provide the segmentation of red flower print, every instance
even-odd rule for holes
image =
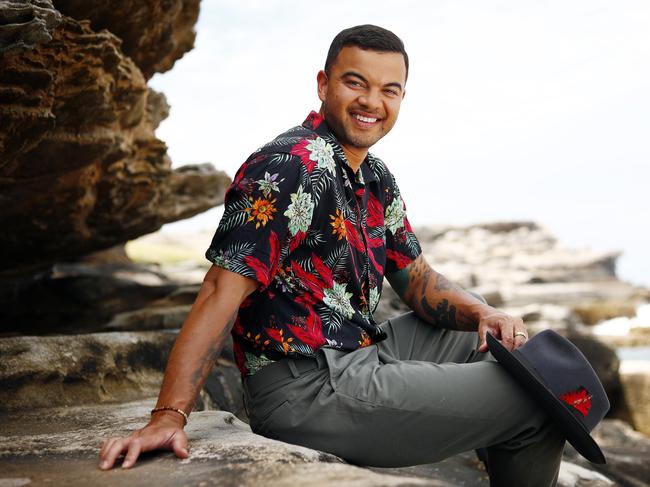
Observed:
[[[293,252],[300,244],[306,237],[306,232],[300,231],[299,231],[291,238],[290,243],[290,251]]]
[[[394,262],[398,269],[402,269],[409,265],[413,260],[407,256],[387,248],[386,252],[387,258]]]
[[[365,247],[355,226],[351,221],[345,220],[346,235],[348,240],[355,249],[362,253],[366,251]]]
[[[321,300],[323,299],[324,295],[323,289],[325,288],[324,283],[319,280],[312,274],[308,273],[296,262],[292,260],[291,267],[294,274],[301,282],[303,285],[309,289],[316,299]]]
[[[381,204],[374,194],[370,191],[368,202],[368,208],[367,225],[371,227],[382,226],[384,225],[384,212],[383,208]]]
[[[264,328],[270,338],[277,342],[281,344],[283,349],[286,355],[290,351],[294,351],[290,344],[294,341],[293,336],[285,340],[284,335],[284,329]]]
[[[333,284],[333,276],[332,272],[315,253],[312,253],[312,261],[314,264],[316,270],[327,288],[331,288]]]
[[[277,234],[272,230],[269,237],[270,253],[269,262],[271,274],[275,274],[275,272],[279,264],[280,256],[280,243]]]
[[[316,165],[318,161],[311,160],[310,157],[311,152],[307,149],[307,145],[312,141],[309,139],[303,139],[298,143],[291,148],[290,153],[299,157],[309,173],[311,173]]]
[[[301,342],[306,344],[314,350],[318,349],[322,345],[326,342],[326,340],[322,332],[322,322],[319,316],[310,308],[310,314],[306,322],[306,329],[299,326],[290,324],[287,325],[294,336]]]
[[[245,256],[244,260],[247,265],[255,271],[257,280],[265,286],[265,287],[269,285],[270,281],[269,270],[266,264],[262,263],[258,258],[250,256]]]

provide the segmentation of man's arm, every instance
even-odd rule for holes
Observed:
[[[169,355],[162,386],[156,406],[171,406],[182,410],[189,414],[196,398],[221,351],[224,342],[232,329],[241,302],[258,287],[258,282],[213,265],[206,274],[198,295]],[[158,449],[172,450],[181,458],[187,457],[187,438],[183,430],[184,417],[175,411],[161,411],[153,414],[148,425],[125,438],[111,438],[105,441],[100,452],[100,469],[110,469],[121,454],[127,453],[122,466],[127,468],[133,465],[141,452]]]
[[[479,352],[487,352],[486,335],[488,331],[501,341],[509,350],[525,344],[525,337],[521,335],[515,336],[515,333],[524,333],[527,338],[526,328],[522,320],[508,315],[484,303],[449,280],[443,275],[432,269],[422,254],[405,268],[386,275],[391,286],[406,304],[422,319],[434,325],[461,331],[478,331],[480,338]]]

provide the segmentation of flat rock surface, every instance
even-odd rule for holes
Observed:
[[[143,454],[134,468],[127,470],[119,469],[120,461],[111,471],[102,471],[97,468],[99,448],[103,440],[112,436],[123,436],[145,425],[156,399],[152,397],[144,400],[114,405],[92,405],[0,413],[0,486],[38,485],[95,486],[212,486],[292,486],[306,484],[312,486],[379,486],[488,487],[489,481],[486,473],[471,451],[434,464],[402,468],[381,469],[353,466],[330,454],[266,438],[252,433],[248,425],[230,413],[221,411],[193,412],[186,430],[190,441],[190,458],[183,460],[177,459],[172,452],[152,452]],[[569,446],[562,464],[558,487],[644,486],[647,480],[639,469],[648,452],[649,439],[633,431],[621,421],[607,421],[594,432],[610,460],[610,465],[595,470],[592,465],[576,456]],[[623,456],[635,459],[623,461]]]
[[[85,406],[0,415],[3,430],[0,439],[0,485],[133,486],[246,486],[251,485],[284,486],[308,483],[315,486],[349,485],[362,486],[425,486],[488,485],[484,483],[458,484],[446,481],[393,473],[388,469],[378,472],[347,464],[333,455],[269,439],[253,434],[247,425],[229,413],[212,411],[193,413],[186,430],[190,439],[190,458],[183,460],[176,459],[172,452],[156,452],[143,455],[135,468],[127,471],[118,467],[110,471],[100,471],[97,466],[97,456],[102,440],[111,436],[123,435],[144,425],[150,409],[156,402],[152,399],[112,406]]]

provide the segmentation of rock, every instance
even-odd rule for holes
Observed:
[[[266,438],[252,433],[247,425],[226,412],[205,411],[192,413],[186,430],[190,443],[190,458],[181,461],[170,452],[154,452],[142,455],[134,469],[103,472],[97,469],[97,455],[102,441],[108,437],[125,435],[145,425],[156,399],[152,398],[118,405],[91,405],[48,409],[47,416],[38,410],[24,410],[0,413],[0,421],[5,425],[0,436],[0,468],[5,478],[25,478],[38,485],[48,482],[52,485],[158,485],[162,487],[181,485],[224,485],[228,486],[271,485],[282,487],[308,481],[309,485],[322,486],[358,485],[365,486],[457,486],[488,487],[489,481],[472,451],[434,464],[392,469],[364,468],[349,465],[339,458],[330,454]],[[595,466],[583,459],[569,446],[560,470],[559,487],[619,485],[637,487],[647,483],[647,458],[650,440],[634,432],[624,422],[605,420],[593,433],[603,448],[608,459],[608,465]]]
[[[107,333],[70,336],[35,337],[13,337],[0,339],[0,387],[5,393],[0,409],[21,409],[105,402],[128,401],[157,394],[169,351],[175,339],[175,334],[162,332],[141,332],[137,333]]]
[[[108,402],[122,402],[157,395],[160,389],[168,355],[177,334],[157,331],[130,333],[101,333],[81,335],[37,337],[13,337],[0,339],[0,387],[9,397],[0,403],[0,410],[30,409],[43,407]],[[197,400],[194,410],[217,409],[227,410],[242,418],[246,418],[243,402],[241,378],[234,360],[231,340],[227,340],[220,356],[206,381],[201,395]]]
[[[238,487],[265,485],[282,486],[301,484],[307,480],[310,486],[337,486],[341,485],[403,487],[411,486],[452,487],[460,485],[446,480],[444,468],[439,478],[427,478],[390,473],[391,469],[381,473],[347,464],[337,457],[326,453],[269,439],[253,434],[248,426],[229,413],[211,411],[192,413],[186,429],[190,442],[190,458],[181,461],[170,452],[156,452],[143,455],[134,469],[103,472],[97,468],[97,457],[102,440],[112,436],[124,435],[145,425],[156,399],[151,399],[118,405],[99,405],[49,409],[47,416],[39,412],[18,411],[0,414],[0,420],[7,425],[0,437],[0,468],[4,477],[27,478],[36,484],[80,486],[93,485],[173,486],[182,485],[220,485]]]
[[[165,95],[150,88],[147,100],[147,114],[153,125],[154,129],[158,128],[159,124],[169,116],[170,108]]]
[[[636,430],[650,436],[650,362],[646,361],[623,361],[619,370],[623,394],[632,425]]]
[[[581,457],[568,443],[565,452],[565,460],[581,466],[591,471],[596,470],[615,482],[615,485],[625,487],[644,487],[650,484],[650,466],[647,461],[650,456],[650,438],[635,431],[626,423],[620,420],[606,419],[593,430],[592,435],[603,451],[607,460],[606,465],[593,465]]]
[[[61,21],[61,15],[53,6],[51,0],[0,0],[0,55],[18,51],[31,49],[39,43],[49,42],[52,38],[52,32]],[[10,94],[10,91],[3,93],[3,99]]]
[[[619,347],[631,347],[646,346],[650,345],[650,304],[641,304],[631,316],[621,316],[608,319],[599,323],[591,328],[591,332],[612,344]]]
[[[587,325],[594,325],[602,321],[622,316],[627,317],[631,317],[635,316],[636,312],[637,303],[625,301],[621,302],[613,301],[598,301],[580,306],[575,307],[573,310],[580,318],[583,323]]]
[[[192,287],[190,292],[180,293],[180,286],[152,266],[138,265],[127,262],[111,262],[107,260],[102,262],[63,263],[52,266],[49,272],[9,282],[0,282],[0,320],[4,322],[3,332],[17,334],[88,333],[106,330],[146,330],[156,328],[181,328],[185,309],[177,307],[192,305],[199,287]]]
[[[191,309],[191,305],[181,305],[156,308],[150,307],[116,314],[102,329],[106,331],[138,331],[168,329],[180,329]]]
[[[643,293],[633,286],[617,281],[615,273],[615,263],[619,253],[567,248],[558,243],[548,230],[532,222],[499,222],[492,224],[482,224],[463,227],[416,228],[424,253],[437,270],[461,286],[474,289],[487,296],[486,289],[496,291],[501,299],[504,306],[521,306],[532,303],[543,303],[567,305],[577,305],[605,298],[628,301],[643,299]]]
[[[172,170],[165,144],[154,136],[154,129],[166,111],[159,95],[150,93],[143,75],[134,62],[122,52],[120,39],[107,30],[95,32],[87,21],[78,21],[56,12],[46,0],[18,3],[0,2],[0,17],[9,19],[2,36],[2,69],[0,73],[0,180],[0,224],[13,230],[0,238],[0,269],[7,279],[45,269],[52,263],[106,248],[158,229],[165,223],[189,217],[222,203],[229,178],[208,164],[187,166]],[[167,20],[167,24],[150,26],[150,30],[174,39],[173,25],[184,22],[191,9],[181,13],[178,8],[182,3],[198,5],[198,0],[169,5],[151,1],[145,3]],[[114,2],[94,3],[76,2],[98,12],[113,8]],[[124,11],[123,16],[143,11],[134,8],[134,12]],[[137,18],[144,25],[150,18]],[[23,22],[32,17],[35,22]]]
[[[599,473],[569,462],[562,461],[557,484],[558,487],[614,487],[617,485],[614,482],[603,475]]]
[[[55,0],[56,8],[64,14],[77,20],[89,20],[93,30],[98,31],[106,29],[114,34],[122,40],[121,50],[132,59],[148,79],[155,73],[160,73],[171,69],[176,61],[193,48],[196,35],[194,28],[199,12],[199,0],[103,0],[90,2],[83,0]]]

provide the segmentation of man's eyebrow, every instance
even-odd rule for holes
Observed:
[[[358,78],[365,83],[368,83],[368,81],[365,77],[358,73],[354,71],[346,71],[346,72],[342,74],[341,78],[344,78],[348,76],[352,76]],[[400,82],[391,82],[384,85],[386,87],[394,87],[399,88],[400,91],[404,90]]]

